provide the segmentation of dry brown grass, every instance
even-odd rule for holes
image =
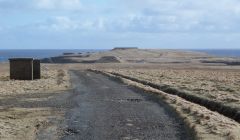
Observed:
[[[9,73],[7,72],[1,74],[0,77],[0,95],[13,95],[20,94],[33,93],[46,92],[50,92],[64,90],[68,89],[70,85],[69,80],[69,75],[67,71],[68,70],[59,70],[51,69],[47,67],[43,67],[42,70],[42,74],[41,79],[37,80],[30,81],[10,80],[9,77]]]
[[[226,105],[232,106],[240,108],[240,71],[216,70],[208,70],[190,69],[184,70],[186,69],[160,69],[156,70],[146,69],[140,69],[136,70],[130,69],[112,69],[106,71],[118,73],[146,81],[161,85],[166,85],[188,92],[188,93],[215,101],[218,101]]]
[[[39,107],[33,106],[25,108],[20,104],[32,104],[35,102],[44,102],[54,97],[51,96],[47,97],[43,94],[48,93],[61,92],[61,90],[66,90],[70,87],[69,79],[69,75],[66,69],[65,69],[59,65],[42,65],[42,76],[40,80],[27,81],[9,80],[9,68],[8,64],[0,64],[0,98],[1,102],[0,111],[0,140],[31,140],[36,139],[37,134],[44,128],[55,136],[58,136],[59,130],[58,129],[57,122],[63,120],[64,112],[50,107]],[[11,102],[11,100],[17,98],[17,101],[6,105],[4,102]],[[26,97],[18,98],[18,95],[22,95],[26,95]],[[36,96],[32,94],[38,94],[40,93],[44,96]]]
[[[50,118],[54,118],[56,120],[61,120],[63,115],[63,112],[55,111],[49,108],[18,108],[2,109],[1,107],[0,112],[0,139],[3,140],[31,140],[36,139],[36,134],[38,129],[41,129],[38,127],[44,127],[44,125],[49,125],[48,119]],[[57,132],[57,128],[55,127],[56,128],[52,128],[53,130]]]

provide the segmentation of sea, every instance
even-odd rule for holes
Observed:
[[[193,51],[204,52],[210,55],[224,57],[235,57],[240,58],[240,49],[196,49],[194,50],[190,50]]]
[[[9,58],[31,58],[40,59],[52,57],[59,56],[63,55],[63,53],[76,53],[74,54],[82,53],[93,52],[97,52],[106,51],[104,50],[95,50],[85,49],[67,50],[41,50],[33,49],[31,50],[0,50],[0,62],[4,62],[8,61]]]
[[[89,50],[85,49],[73,50],[38,50],[34,49],[36,50],[0,50],[0,62],[3,62],[8,61],[9,58],[16,58],[27,57],[38,59],[53,57],[62,55],[64,53],[79,53],[94,52],[107,51],[105,50]],[[240,49],[204,49],[201,49],[197,50],[190,50],[193,51],[198,51],[207,53],[211,55],[217,56],[228,57],[236,57],[240,58]]]

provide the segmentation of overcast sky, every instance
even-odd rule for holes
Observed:
[[[197,49],[216,48],[220,49],[227,48],[240,48],[240,0],[0,0],[0,49],[93,49],[97,49],[119,47],[128,47],[135,46],[143,48],[174,48]]]

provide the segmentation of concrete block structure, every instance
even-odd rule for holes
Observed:
[[[40,60],[35,60],[32,58],[11,58],[13,59],[9,59],[10,63],[10,79],[19,80],[29,80],[40,79],[41,77],[41,71]]]
[[[41,67],[40,60],[35,59],[34,61],[33,59],[33,79],[41,79]]]
[[[10,79],[19,80],[33,80],[33,59],[31,58],[11,58],[13,59],[9,59],[10,63]]]

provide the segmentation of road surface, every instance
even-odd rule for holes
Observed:
[[[163,103],[154,95],[149,94],[134,90],[125,85],[110,79],[105,76],[91,72],[85,71],[71,71],[71,77],[74,88],[70,96],[67,100],[72,103],[65,116],[65,124],[67,128],[62,139],[65,140],[185,140],[192,139],[182,120],[175,116],[177,115]]]

